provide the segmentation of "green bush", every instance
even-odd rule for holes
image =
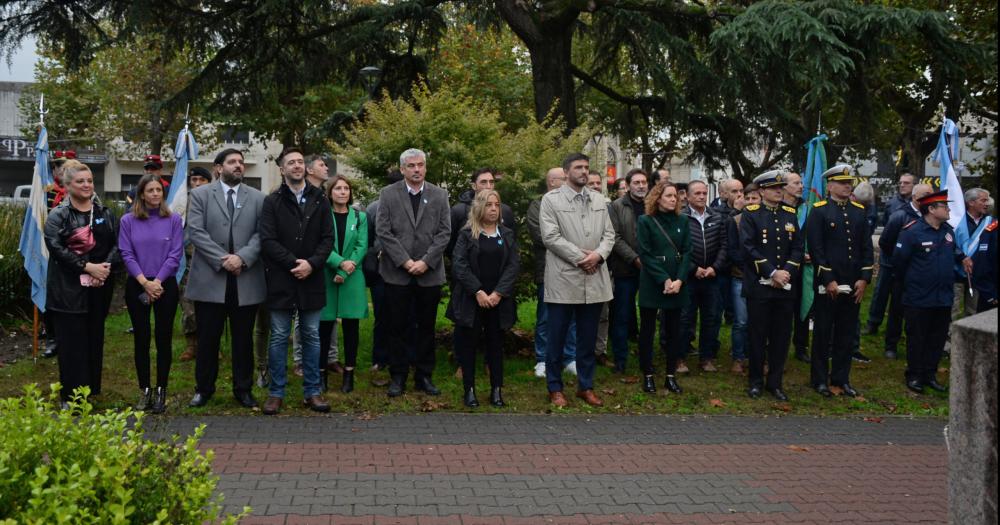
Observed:
[[[24,397],[0,399],[0,524],[199,524],[207,522],[233,524],[250,511],[248,507],[241,516],[221,516],[222,495],[214,496],[217,479],[211,472],[212,451],[201,453],[196,446],[205,426],[199,427],[192,436],[182,440],[175,436],[169,441],[157,442],[144,439],[141,414],[128,409],[120,412],[94,413],[86,399],[86,386],[76,392],[68,410],[59,410],[58,385],[53,385],[51,394],[45,399],[36,385],[27,385]],[[129,419],[134,419],[134,425],[129,429]]]
[[[11,203],[1,203],[0,208],[0,312],[23,320],[31,310],[30,296],[31,292],[31,282],[24,269],[24,261],[18,250],[26,207],[23,205]]]

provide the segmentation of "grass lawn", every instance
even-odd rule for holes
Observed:
[[[882,358],[882,336],[862,336],[862,351],[874,359],[870,364],[853,364],[852,383],[863,395],[855,400],[847,397],[823,398],[808,387],[809,366],[789,357],[783,384],[792,401],[780,404],[767,395],[755,401],[746,397],[746,378],[729,374],[729,327],[724,325],[721,333],[720,372],[708,374],[697,369],[697,356],[688,359],[692,372],[678,378],[685,392],[679,396],[662,390],[663,356],[656,351],[658,393],[644,394],[637,381],[640,376],[634,345],[626,376],[613,374],[610,368],[599,367],[595,379],[596,391],[605,401],[605,407],[595,410],[570,395],[570,407],[556,412],[569,413],[642,414],[713,414],[779,416],[787,414],[821,416],[869,416],[898,415],[947,417],[948,394],[915,395],[906,390],[903,380],[905,360],[891,361]],[[405,396],[389,400],[383,387],[373,386],[370,367],[371,318],[361,322],[361,344],[356,390],[350,394],[340,393],[340,378],[331,374],[330,391],[326,395],[336,413],[356,414],[366,417],[389,413],[414,413],[424,411],[467,411],[461,401],[461,380],[454,377],[457,365],[448,355],[449,348],[439,347],[435,380],[443,394],[435,398],[412,392],[412,376]],[[107,322],[102,395],[94,398],[97,408],[116,409],[136,402],[138,395],[132,352],[133,344],[126,312],[113,312]],[[482,406],[476,412],[525,413],[550,413],[544,380],[533,377],[534,356],[505,355],[505,409],[492,409],[487,402],[489,384],[480,359],[477,369],[477,388]],[[175,357],[170,376],[168,415],[247,414],[231,396],[228,355],[222,361],[216,395],[206,407],[195,409],[186,407],[194,388],[194,363],[176,360],[184,345],[177,315],[174,346]],[[0,397],[19,395],[26,383],[45,385],[58,381],[57,361],[39,359],[37,363],[28,358],[0,369]],[[283,415],[314,414],[301,407],[301,379],[291,375]],[[534,301],[519,305],[520,328],[531,332],[534,318]],[[438,327],[450,329],[451,323],[442,317],[445,307],[440,305]],[[564,375],[567,393],[575,392],[574,376]],[[262,403],[267,393],[255,387],[255,395]],[[223,340],[223,354],[228,354],[228,340]],[[867,301],[862,307],[862,318],[867,317]],[[948,373],[940,373],[939,378],[946,381]],[[941,366],[949,366],[945,359]]]

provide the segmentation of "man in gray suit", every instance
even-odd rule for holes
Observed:
[[[387,395],[394,398],[403,394],[409,363],[404,338],[411,320],[416,322],[413,363],[416,389],[433,396],[440,393],[431,380],[435,364],[434,331],[438,306],[445,277],[443,255],[450,238],[451,225],[448,195],[446,191],[426,181],[426,153],[417,149],[408,149],[400,155],[400,169],[405,179],[383,188],[379,196],[380,205],[376,221],[376,233],[383,247],[379,261],[379,272],[385,283],[385,296],[390,318],[390,384]]]
[[[188,236],[195,249],[191,265],[186,297],[195,302],[195,312],[199,323],[196,365],[196,392],[188,406],[205,406],[214,393],[218,370],[219,343],[227,318],[230,324],[232,343],[232,369],[233,394],[240,404],[248,408],[256,407],[257,403],[251,394],[253,363],[252,331],[257,307],[267,298],[263,264],[258,264],[261,248],[258,226],[264,199],[261,192],[242,183],[245,168],[243,155],[239,150],[227,149],[217,154],[214,163],[220,179],[195,189],[190,194],[186,226]]]

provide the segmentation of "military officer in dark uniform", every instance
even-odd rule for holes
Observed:
[[[797,283],[803,255],[803,238],[799,230],[795,209],[781,203],[784,182],[780,171],[774,170],[756,177],[753,182],[761,188],[762,204],[746,206],[739,227],[744,279],[743,294],[747,298],[749,332],[748,336],[750,363],[748,396],[758,398],[764,388],[781,402],[788,399],[782,388],[782,378],[791,334],[794,306],[793,283]],[[763,372],[765,353],[769,368],[765,385]]]
[[[907,349],[906,386],[915,393],[923,393],[925,386],[940,392],[947,391],[946,387],[937,382],[935,376],[943,351],[951,321],[951,308],[954,296],[955,264],[961,263],[967,274],[973,271],[972,260],[966,257],[956,243],[953,229],[947,222],[950,217],[946,190],[926,195],[917,202],[922,217],[907,224],[899,235],[892,257],[894,276],[903,279],[903,299]]]
[[[864,205],[850,199],[854,180],[849,165],[838,165],[824,172],[830,199],[815,202],[805,226],[807,243],[815,273],[814,283],[817,287],[814,303],[814,328],[811,369],[811,384],[824,398],[832,395],[829,385],[839,387],[845,395],[855,397],[859,394],[850,383],[850,371],[852,359],[852,338],[858,322],[860,304],[872,275],[874,252]]]

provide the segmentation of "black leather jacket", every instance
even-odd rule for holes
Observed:
[[[50,211],[44,229],[45,242],[49,253],[46,308],[55,311],[69,313],[86,313],[88,309],[88,288],[81,286],[79,277],[83,274],[87,263],[118,263],[118,219],[110,209],[95,201],[93,211],[93,232],[96,244],[87,254],[77,255],[66,246],[66,241],[77,228],[88,225],[90,221],[90,212],[81,212],[72,207],[67,197],[65,202]]]

